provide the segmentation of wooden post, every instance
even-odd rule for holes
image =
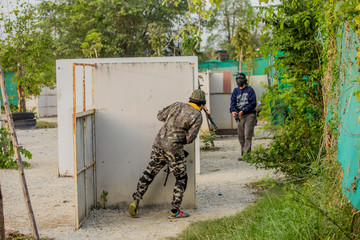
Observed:
[[[0,61],[0,84],[2,96],[4,104],[5,112],[7,116],[7,120],[12,139],[15,156],[18,168],[18,170],[22,187],[24,198],[27,208],[30,221],[32,228],[33,233],[33,237],[37,240],[39,239],[39,236],[35,220],[34,214],[32,208],[29,194],[26,182],[25,175],[22,163],[22,161],[18,146],[18,142],[16,132],[15,132],[13,120],[11,114],[6,91],[5,86],[4,78],[1,63]]]
[[[5,226],[4,219],[3,204],[3,200],[1,188],[1,183],[0,185],[0,240],[6,240],[5,233]]]

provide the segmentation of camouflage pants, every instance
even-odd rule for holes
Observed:
[[[175,186],[173,192],[172,208],[179,209],[182,202],[183,195],[186,189],[187,181],[187,176],[184,156],[183,153],[174,155],[172,152],[166,152],[159,148],[153,147],[151,155],[151,159],[147,167],[139,181],[137,185],[137,191],[133,195],[134,200],[140,201],[155,177],[166,164],[169,168],[170,172],[175,176],[176,180]]]

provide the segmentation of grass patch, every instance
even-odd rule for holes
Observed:
[[[34,238],[30,235],[23,234],[16,231],[10,231],[6,233],[6,240],[33,240],[36,238]],[[53,240],[55,239],[51,238],[43,237],[45,238],[40,238],[40,240]]]
[[[41,121],[37,121],[36,123],[36,127],[39,128],[56,128],[57,126],[57,122],[53,122]]]
[[[326,178],[317,176],[305,184],[297,185],[289,183],[282,183],[274,184],[273,180],[270,183],[271,188],[267,188],[257,202],[251,205],[241,212],[233,216],[193,223],[175,239],[254,239],[258,240],[265,239],[352,239],[360,239],[359,228],[359,221],[354,211],[353,207],[341,198],[341,194],[334,193],[332,186]],[[261,187],[264,187],[264,183],[260,183]]]

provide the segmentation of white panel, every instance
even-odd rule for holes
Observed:
[[[207,102],[206,106],[208,110],[211,114],[210,97],[210,90],[209,77],[209,73],[201,72],[203,73],[199,73],[199,82],[201,86],[201,90],[202,90],[205,92],[206,96],[206,102]],[[209,127],[207,122],[205,113],[203,112],[202,111],[203,121],[201,128],[201,131],[209,131]],[[198,167],[200,167],[199,165]]]
[[[224,92],[223,85],[223,72],[216,72],[214,73],[210,73],[210,93],[222,93]]]
[[[57,116],[57,108],[56,106],[54,107],[44,107],[38,108],[38,111],[39,117],[48,117]]]
[[[89,164],[94,161],[93,157],[94,143],[93,128],[93,124],[94,114],[76,119],[76,123],[77,161],[77,171],[80,172],[77,176],[76,197],[77,197],[76,204],[76,228],[78,228],[81,224],[89,215],[91,208],[95,207],[96,201],[96,183],[95,166]]]
[[[81,118],[78,118],[76,121],[76,143],[77,149],[76,153],[77,159],[77,171],[81,170],[85,165],[85,154],[84,149],[85,151],[84,142],[84,123]]]
[[[85,118],[85,132],[84,130],[85,136],[84,135],[85,145],[85,165],[88,165],[94,161],[93,154],[93,140],[94,142],[93,135],[93,128],[92,115],[90,115]]]
[[[78,59],[56,60],[57,98],[58,133],[58,148],[62,151],[58,151],[59,165],[59,172],[60,176],[74,176],[74,167],[73,134],[72,116],[73,100],[73,92],[72,81],[73,83],[72,66],[73,63],[84,63],[88,64],[101,63],[118,63],[125,62],[130,63],[153,62],[160,62],[164,63],[169,62],[186,62],[193,63],[197,75],[197,57],[154,57],[150,58],[119,58],[97,59]],[[90,109],[92,105],[92,89],[91,70],[87,70],[86,75],[86,99],[87,105]],[[82,71],[81,67],[77,67],[77,81],[82,83]],[[77,96],[77,103],[78,109],[81,109],[82,104],[81,99]],[[79,82],[77,85],[78,90],[77,94],[82,90],[82,86]],[[195,81],[192,87],[197,89],[197,81]],[[195,153],[198,160],[200,156],[200,153]],[[104,97],[117,97],[113,96],[105,95]],[[199,144],[199,140],[197,139],[195,144]]]
[[[265,85],[266,86],[268,82],[267,81],[267,76],[265,75],[260,75],[258,76],[252,76],[250,79],[250,83],[249,81],[250,86],[252,86],[256,94],[257,100],[258,101],[260,100],[263,93],[266,92],[266,87],[265,89],[263,85]]]
[[[157,120],[157,114],[159,110],[176,101],[187,102],[194,87],[194,65],[188,62],[171,62],[167,63],[151,62],[138,63],[96,64],[95,73],[95,91],[96,125],[97,191],[99,197],[104,190],[108,192],[108,204],[113,205],[127,205],[132,199],[132,195],[136,188],[138,181],[149,161],[152,146],[155,136],[163,123]],[[170,207],[175,179],[170,174],[167,186],[163,186],[165,175],[164,171],[161,171],[150,186],[141,204],[148,205],[166,204]],[[188,185],[183,202],[183,207],[195,207],[195,178],[194,143],[186,147],[190,154],[187,160]]]
[[[212,107],[212,116],[214,120],[214,121],[219,129],[229,129],[236,128],[231,126],[232,119],[231,115],[229,111],[230,106],[231,94],[214,94],[216,95],[211,95],[211,99],[210,103]]]
[[[45,98],[45,103],[43,104],[39,103],[39,106],[45,106],[50,107],[57,106],[57,101],[56,96],[52,95],[48,95],[44,96]]]
[[[85,176],[85,172],[83,172],[79,174],[77,178],[77,195],[78,213],[79,223],[86,218],[87,208],[86,204],[88,203],[84,200],[86,200],[87,196]]]

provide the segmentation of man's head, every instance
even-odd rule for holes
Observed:
[[[238,87],[242,87],[247,84],[247,80],[246,75],[242,73],[238,73],[236,76],[236,82],[238,86]]]
[[[206,103],[205,92],[199,89],[197,89],[193,91],[190,98],[189,97],[189,102],[191,102],[197,104],[198,106],[205,105]]]

